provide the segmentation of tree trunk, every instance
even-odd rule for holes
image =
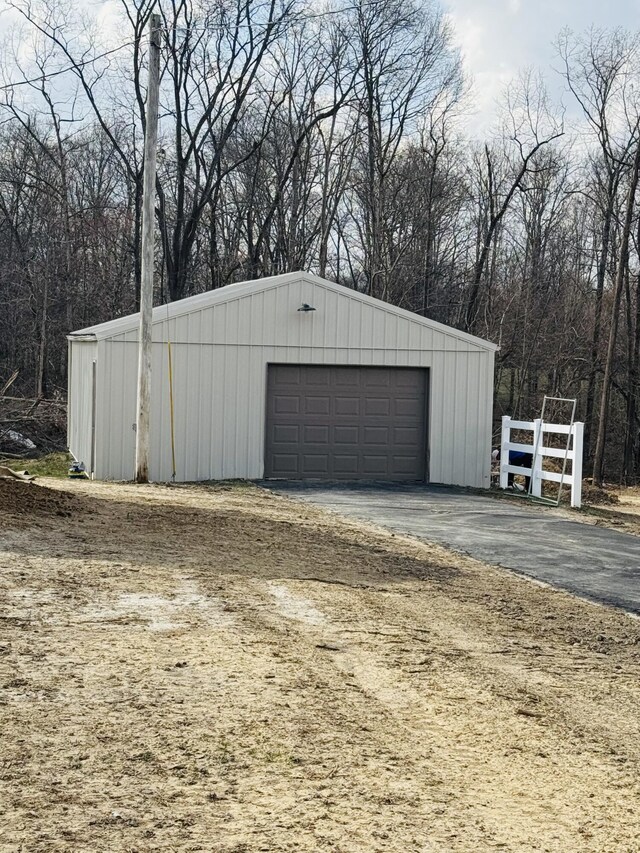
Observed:
[[[607,203],[603,225],[601,250],[598,262],[596,289],[595,316],[591,350],[591,360],[587,391],[584,439],[584,457],[588,460],[591,454],[591,439],[594,414],[599,355],[599,349],[602,319],[602,304],[604,289],[604,285],[611,233],[611,229],[617,184],[616,176],[611,172],[607,189]]]
[[[621,299],[629,256],[629,244],[637,186],[640,168],[640,145],[638,143],[634,159],[630,186],[627,199],[619,262],[617,268],[613,298],[608,346],[603,379],[596,446],[594,455],[593,478],[595,485],[602,486],[604,472],[604,454],[613,365],[617,336]]]

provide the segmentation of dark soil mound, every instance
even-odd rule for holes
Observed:
[[[598,487],[587,481],[583,481],[582,490],[582,497],[583,503],[594,505],[614,505],[619,504],[619,498],[617,493]]]
[[[17,480],[0,478],[0,513],[23,517],[28,516],[53,516],[68,517],[85,511],[85,504],[82,497],[37,485],[32,482],[25,482]]]

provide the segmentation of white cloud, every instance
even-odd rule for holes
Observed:
[[[461,47],[466,74],[473,79],[472,99],[473,116],[468,123],[470,132],[479,136],[484,136],[495,122],[498,103],[506,86],[524,67],[540,68],[554,100],[559,101],[563,90],[562,80],[553,70],[555,55],[553,43],[562,28],[568,27],[578,32],[586,30],[592,26],[607,28],[619,26],[640,30],[640,4],[632,0],[609,0],[605,5],[599,0],[535,0],[524,3],[520,0],[443,0],[445,11],[453,26],[455,42]]]

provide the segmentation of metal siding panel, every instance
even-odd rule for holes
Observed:
[[[73,430],[73,422],[74,412],[72,406],[74,397],[73,372],[73,342],[69,340],[67,342],[67,414],[66,445],[68,450],[73,442],[72,434]]]
[[[488,351],[477,356],[480,363],[480,372],[485,381],[480,385],[479,398],[480,403],[478,429],[480,472],[480,479],[479,486],[489,488],[491,479],[491,466],[490,457],[492,441],[493,400],[494,388],[494,372],[495,352]]]
[[[225,415],[224,400],[224,381],[227,370],[227,359],[230,348],[226,347],[216,348],[216,354],[212,363],[212,370],[213,378],[211,390],[211,458],[210,475],[212,479],[223,478],[223,462],[226,449],[225,445],[224,424]]]
[[[360,342],[363,347],[369,348],[373,347],[373,310],[370,306],[364,305],[360,305]]]
[[[177,359],[174,392],[174,406],[177,419],[176,430],[176,459],[177,477],[182,481],[191,479],[192,438],[190,431],[193,415],[191,408],[194,399],[191,384],[194,378],[190,370],[190,355],[194,345],[180,345],[180,357]]]
[[[231,477],[244,477],[247,469],[249,454],[249,424],[252,400],[250,392],[251,380],[251,354],[248,347],[239,347],[236,353],[236,375],[237,379],[234,390],[235,396],[235,404],[237,412],[234,442],[234,452],[232,462]]]
[[[284,336],[284,330],[282,330],[279,339],[276,335],[279,320],[278,311],[278,291],[273,290],[265,294],[265,331],[262,336],[261,340],[262,344],[276,341],[286,343]]]
[[[235,327],[232,342],[237,343],[251,344],[250,330],[251,298],[252,297],[248,296],[241,300],[237,300],[230,304],[234,306],[232,310],[235,320]]]
[[[166,340],[171,340],[171,351],[172,373],[177,361],[182,357],[182,347],[174,342],[169,324],[165,324],[165,342],[157,345],[158,351],[157,361],[159,365],[158,376],[160,389],[159,398],[155,414],[157,421],[157,437],[158,447],[156,464],[159,478],[164,481],[168,481],[171,477],[172,471],[171,432],[171,402],[169,366],[169,349]],[[174,419],[174,434],[176,423],[175,403],[173,409]]]
[[[206,424],[203,419],[203,396],[211,393],[211,389],[204,382],[203,356],[205,348],[201,345],[192,348],[195,352],[194,364],[191,365],[195,373],[195,385],[197,389],[197,397],[193,407],[195,416],[195,431],[194,442],[196,455],[194,460],[195,474],[195,479],[200,479],[209,473],[203,470],[203,461],[206,455],[205,446],[209,439],[207,433]],[[198,319],[200,325],[201,314]]]
[[[391,353],[398,347],[398,319],[396,315],[385,313],[384,335],[383,346]]]
[[[211,335],[211,341],[221,344],[226,342],[226,318],[227,304],[222,304],[212,309],[211,314],[212,319],[210,323]]]
[[[479,378],[477,368],[478,357],[466,351],[463,355],[459,353],[459,358],[464,358],[464,380],[461,384],[460,391],[464,398],[464,413],[465,435],[462,478],[462,484],[477,481],[478,450],[474,425],[477,421],[478,411],[477,399]]]
[[[484,464],[483,457],[485,451],[490,457],[490,447],[486,451],[484,446],[485,430],[486,391],[484,374],[485,356],[478,354],[469,358],[470,371],[469,372],[470,380],[468,384],[468,395],[470,411],[468,431],[471,443],[475,450],[475,456],[470,465],[467,474],[468,479],[475,482],[478,487],[485,485],[483,481]]]
[[[438,332],[425,328],[423,331],[423,344],[425,348],[434,350],[443,351],[446,349],[446,345],[445,336]]]
[[[384,346],[385,340],[385,321],[386,315],[382,312],[377,310],[373,312],[372,346],[379,347]]]
[[[361,314],[362,304],[351,299],[347,301],[349,319],[348,334],[349,335],[347,343],[352,350],[361,348]]]
[[[335,320],[336,336],[335,340],[338,347],[344,347],[349,335],[349,320],[348,305],[350,300],[346,300],[346,304],[340,306],[336,305],[336,313]]]
[[[197,368],[198,355],[200,347],[196,345],[189,345],[186,354],[186,376],[183,412],[185,439],[184,463],[185,476],[189,481],[198,479],[198,407],[200,378]]]
[[[69,384],[69,422],[70,426],[68,440],[69,448],[75,458],[89,466],[91,450],[92,379],[92,364],[97,355],[97,343],[89,341],[71,341],[69,347],[73,364]]]
[[[224,360],[225,364],[221,400],[222,419],[221,430],[223,442],[221,463],[219,469],[223,478],[229,477],[232,465],[229,460],[235,452],[236,414],[235,395],[237,380],[237,355],[235,347],[226,347]]]
[[[308,348],[314,347],[321,348],[322,344],[321,336],[322,332],[322,322],[318,317],[317,312],[302,312],[298,313],[296,309],[296,319],[292,321],[291,326],[297,326],[297,333],[296,337],[298,346]]]
[[[338,313],[338,302],[339,298],[337,294],[331,291],[325,291],[324,302],[324,318],[325,340],[325,345],[335,348],[338,341],[338,327],[337,323]]]
[[[445,444],[449,434],[446,421],[447,414],[445,410],[444,402],[446,377],[445,372],[445,366],[446,360],[443,353],[439,351],[432,353],[432,359],[433,367],[431,375],[432,389],[431,413],[432,421],[431,468],[431,479],[435,482],[446,482],[445,461]]]
[[[410,323],[408,327],[407,342],[410,349],[414,351],[421,349],[431,349],[431,344],[430,335],[422,335],[423,328],[416,323]]]
[[[191,414],[188,408],[189,397],[186,388],[189,369],[188,358],[191,347],[176,341],[176,332],[172,327],[171,332],[172,350],[174,430],[174,435],[176,466],[176,481],[187,479],[186,463],[190,439],[188,432],[188,425],[191,419]],[[164,345],[165,355],[162,361],[166,366],[167,371],[158,419],[162,426],[160,439],[162,443],[160,457],[161,461],[158,476],[165,481],[171,477],[171,416],[168,392],[168,354]]]
[[[248,444],[247,451],[247,472],[246,476],[254,478],[263,476],[264,455],[262,450],[264,446],[266,413],[266,379],[267,371],[265,354],[263,348],[254,348],[250,354],[249,377],[248,389],[250,404],[248,412],[247,435]]]
[[[135,421],[137,366],[137,347],[133,344],[123,341],[113,342],[107,339],[101,343],[100,360],[102,364],[98,374],[98,418],[100,433],[98,440],[97,465],[96,475],[102,479],[115,480],[132,479],[134,471],[135,451],[135,434],[131,426]]]
[[[113,383],[113,352],[118,348],[124,349],[127,345],[122,337],[120,342],[102,341],[100,349],[101,368],[99,372],[98,385],[98,409],[101,413],[97,440],[96,457],[96,477],[100,479],[116,479],[113,468],[120,465],[122,453],[120,447],[115,454],[112,447],[120,437],[116,430],[122,431],[122,416],[121,407],[117,405],[117,395],[123,393],[122,382]]]
[[[287,346],[293,346],[297,345],[297,341],[294,337],[294,330],[291,323],[287,322],[287,294],[283,289],[279,288],[273,292],[276,304],[275,323],[271,331],[274,336],[278,335],[279,339]]]
[[[198,380],[199,391],[198,398],[198,466],[197,475],[198,479],[211,479],[212,447],[214,440],[212,426],[212,414],[211,401],[216,396],[216,392],[213,369],[213,361],[219,351],[218,347],[203,345],[199,347]]]
[[[457,352],[457,340],[456,342],[456,353],[450,357],[454,360],[454,385],[450,390],[454,410],[455,426],[454,440],[456,445],[453,456],[452,482],[457,485],[464,485],[468,451],[467,414],[467,390],[468,368],[466,361],[466,353]]]
[[[300,305],[291,304],[291,308],[295,313],[295,317],[292,317],[292,323],[298,323],[300,336],[300,344],[320,348],[324,346],[324,309],[322,295],[314,289],[312,284],[304,283],[301,289]],[[310,312],[300,312],[296,310],[305,302],[317,310]]]
[[[158,345],[158,361],[160,365],[159,377],[160,383],[160,392],[156,417],[159,425],[157,438],[159,443],[158,460],[158,478],[164,481],[170,481],[172,473],[171,396],[169,369],[169,355],[167,342]],[[172,380],[173,392],[173,421],[174,443],[176,458],[176,479],[178,470],[178,449],[181,439],[184,435],[184,411],[178,407],[176,399],[177,386],[180,381],[187,348],[182,344],[176,341],[176,336],[172,322],[168,324],[169,339],[171,343]]]
[[[151,385],[151,404],[150,423],[149,476],[152,481],[163,481],[167,479],[164,469],[163,460],[165,446],[162,415],[164,406],[163,394],[165,385],[163,360],[167,357],[167,345],[154,341],[152,352]],[[166,448],[170,452],[170,446]]]
[[[137,345],[125,344],[112,346],[112,351],[118,353],[118,358],[115,373],[115,382],[121,386],[121,391],[118,397],[119,405],[115,412],[117,420],[122,426],[120,430],[118,445],[120,459],[114,460],[113,469],[114,473],[118,479],[132,479],[134,474],[135,460],[135,433],[132,427],[136,420],[136,411],[138,356]],[[118,436],[117,425],[114,434]],[[108,463],[110,468],[112,464],[110,459]]]

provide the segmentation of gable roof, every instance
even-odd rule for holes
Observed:
[[[236,300],[255,293],[287,285],[294,282],[304,281],[332,291],[343,297],[357,300],[447,335],[473,344],[478,347],[490,351],[497,351],[499,347],[491,342],[427,318],[412,312],[307,272],[293,272],[279,275],[235,283],[153,308],[152,323],[160,322],[185,315],[195,311]],[[89,338],[93,340],[103,340],[138,328],[140,320],[139,312],[69,333],[68,339]]]

